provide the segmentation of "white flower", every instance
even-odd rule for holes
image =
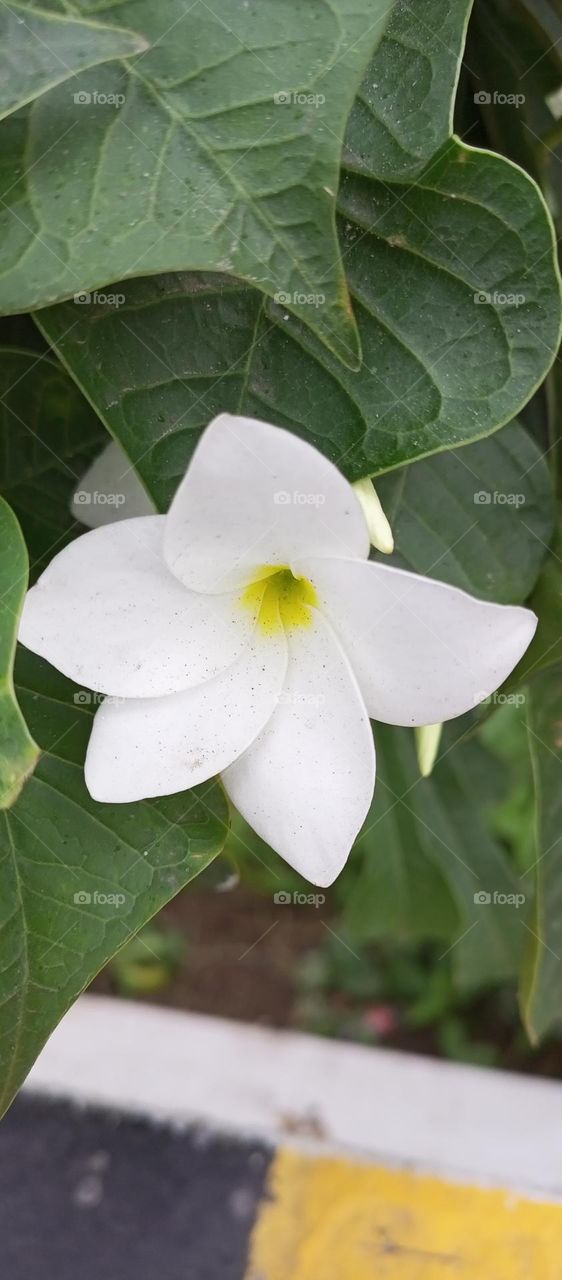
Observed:
[[[223,414],[203,434],[167,516],[148,515],[107,524],[83,535],[59,553],[27,597],[20,640],[78,683],[109,695],[96,714],[85,766],[86,783],[94,800],[117,803],[174,793],[221,774],[226,791],[247,822],[296,869],[319,886],[331,883],[342,867],[369,809],[375,781],[375,757],[369,717],[405,726],[433,724],[462,714],[497,688],[520,659],[535,632],[536,616],[524,608],[487,604],[439,582],[369,561],[369,534],[361,506],[351,486],[321,453],[286,431],[255,420]]]

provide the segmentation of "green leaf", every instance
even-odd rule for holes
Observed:
[[[537,614],[539,621],[535,636],[530,646],[506,684],[505,689],[515,688],[531,679],[535,679],[542,671],[556,666],[562,662],[562,532],[560,529],[546,557],[544,567],[530,601],[530,606]]]
[[[160,506],[165,502],[203,427],[218,407],[272,418],[316,443],[353,479],[390,470],[410,460],[483,437],[513,418],[541,381],[553,359],[559,341],[560,297],[552,226],[537,187],[523,172],[499,157],[465,147],[447,136],[468,5],[447,0],[426,0],[423,18],[398,2],[351,117],[339,200],[341,242],[364,354],[361,372],[350,374],[286,308],[220,276],[167,276],[115,286],[120,305],[69,305],[40,312],[39,323],[114,434],[123,444]],[[419,148],[412,159],[410,133],[416,121],[424,121]],[[433,32],[446,29],[447,42],[433,40]],[[406,85],[410,110],[403,112]]]
[[[360,354],[333,222],[339,159],[346,122],[366,63],[382,34],[392,0],[247,0],[222,0],[219,15],[207,5],[180,0],[133,0],[125,14],[151,47],[142,57],[84,73],[72,88],[54,88],[40,106],[33,105],[3,126],[3,164],[10,175],[26,172],[14,185],[3,210],[2,308],[5,312],[27,310],[133,275],[180,269],[231,271],[271,295],[286,293],[289,305],[353,368]],[[91,10],[90,0],[73,8],[78,15]],[[124,11],[115,5],[110,11],[117,24]]]
[[[484,437],[513,418],[540,384],[555,358],[560,334],[560,289],[553,249],[553,228],[537,188],[523,172],[502,158],[449,141],[410,187],[349,173],[343,180],[338,205],[344,216],[342,245],[367,368],[354,399],[360,402],[366,427],[363,444],[370,473],[390,470],[402,462]]]
[[[223,791],[214,783],[160,800],[130,805],[101,805],[90,799],[83,782],[83,759],[98,696],[79,689],[32,654],[22,650],[17,670],[17,685],[22,706],[43,753],[35,774],[13,808],[0,817],[0,1114],[7,1107],[53,1028],[93,976],[154,914],[217,855],[224,842],[227,814]]]
[[[515,422],[484,442],[478,442],[460,450],[443,453],[378,479],[377,491],[392,525],[395,541],[395,555],[382,561],[436,578],[497,603],[522,604],[533,590],[554,530],[555,504],[551,475],[544,455],[523,426]]]
[[[513,903],[493,902],[493,894],[510,896],[522,891],[502,849],[489,833],[485,813],[503,785],[500,765],[476,742],[459,743],[451,750],[460,726],[447,728],[439,761],[430,779],[419,778],[413,734],[407,730],[376,724],[376,740],[378,763],[375,799],[358,847],[363,857],[362,869],[349,899],[346,923],[361,940],[399,935],[406,937],[434,936],[449,940],[443,954],[450,954],[457,982],[467,989],[515,976],[525,934],[521,922],[522,914]],[[492,901],[478,902],[479,894],[490,895]]]
[[[562,667],[558,666],[540,675],[530,688],[528,695],[528,716],[529,740],[535,784],[537,812],[536,829],[536,860],[533,867],[536,878],[536,903],[534,916],[531,920],[522,984],[522,1010],[528,1033],[534,1042],[562,1024],[562,790],[560,784],[562,761]]]
[[[346,166],[383,179],[409,181],[417,176],[452,134],[453,109],[467,27],[473,0],[419,0],[414,7],[408,0],[397,0],[380,47],[374,55],[359,91],[349,122],[345,140],[344,161]]]
[[[461,921],[463,917],[442,871],[425,847],[424,833],[415,810],[415,790],[410,804],[407,791],[419,781],[419,772],[410,759],[406,738],[385,726],[376,725],[377,769],[376,793],[363,832],[356,842],[350,863],[338,887],[343,906],[343,919],[350,936],[359,943],[377,940],[416,941],[438,938],[446,944],[462,931]],[[403,804],[396,798],[403,794],[407,802]],[[405,767],[404,750],[408,758]]]
[[[77,73],[103,62],[138,53],[147,47],[146,42],[132,32],[89,21],[80,21],[58,14],[30,8],[10,0],[10,6],[3,4],[0,14],[0,119],[72,77],[76,79]],[[70,94],[76,89],[74,84],[65,91]]]
[[[12,672],[20,612],[27,587],[28,565],[25,545],[15,515],[0,497],[0,809],[4,809],[15,801],[26,779],[33,769],[39,753],[29,733],[15,697]]]
[[[72,536],[84,530],[73,521],[70,512],[70,501],[88,464],[108,439],[97,417],[59,363],[36,352],[0,346],[0,431],[3,447],[0,453],[0,492],[8,499],[18,518],[25,536],[31,560],[32,577],[36,578],[52,558]]]
[[[543,259],[532,278],[532,292],[545,286],[550,321],[543,327],[541,306],[533,306],[533,331],[518,307],[519,320],[499,321],[493,307],[474,305],[474,279],[465,295],[437,265],[416,293],[414,278],[418,268],[401,250],[382,242],[368,246],[365,236],[357,251],[367,257],[356,264],[362,290],[381,291],[380,322],[374,301],[357,309],[367,363],[359,374],[350,375],[284,312],[262,301],[258,293],[219,276],[172,275],[129,282],[122,286],[125,300],[118,308],[102,302],[80,305],[69,303],[37,313],[41,329],[129,457],[158,506],[165,509],[203,429],[214,413],[224,410],[268,418],[310,440],[340,466],[351,480],[390,469],[408,460],[468,441],[493,430],[516,412],[544,372],[550,359],[547,342],[558,342],[558,288],[553,269],[549,227],[533,188],[523,189],[525,216],[529,216],[528,195],[534,208],[536,234],[527,247]],[[504,234],[494,225],[498,270],[511,253],[521,262],[522,238]],[[405,310],[392,337],[383,311],[405,308],[416,331],[415,350],[400,330],[406,320]],[[501,183],[504,194],[522,179],[509,165]],[[493,356],[497,337],[503,353],[498,362]],[[508,329],[517,337],[510,353]],[[470,226],[458,231],[466,244]],[[469,200],[462,215],[471,219]],[[458,342],[457,322],[465,340]],[[349,257],[351,280],[356,270]]]

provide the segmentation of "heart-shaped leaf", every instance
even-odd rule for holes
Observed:
[[[20,611],[27,587],[28,567],[26,548],[16,518],[6,503],[0,497],[0,810],[13,804],[36,762],[39,752],[29,733],[15,697],[12,672]]]
[[[126,6],[127,19],[152,47],[140,57],[84,73],[77,82],[51,91],[46,99],[6,123],[2,137],[4,171],[19,175],[26,157],[26,176],[13,183],[2,212],[3,253],[0,305],[5,312],[26,310],[133,275],[177,269],[227,270],[255,283],[270,296],[280,295],[353,368],[360,353],[333,223],[342,137],[355,93],[370,56],[382,34],[392,0],[247,0],[222,0],[219,13],[203,2],[134,0]],[[72,9],[79,16],[92,11],[90,0],[83,0]],[[123,20],[124,11],[117,5],[110,10],[116,24]]]
[[[75,78],[80,71],[106,61],[126,57],[140,52],[147,47],[143,39],[126,30],[33,9],[10,0],[10,5],[3,5],[0,11],[0,119],[38,97],[62,82]]]
[[[18,660],[17,687],[23,711],[44,753],[34,775],[12,809],[0,816],[0,1114],[6,1109],[54,1026],[101,967],[171,898],[216,856],[223,845],[228,818],[223,791],[214,783],[160,800],[130,805],[102,805],[91,800],[83,781],[83,760],[98,696],[75,686],[35,656],[22,649]]]

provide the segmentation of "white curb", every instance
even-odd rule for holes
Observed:
[[[83,996],[66,1016],[43,1051],[25,1086],[28,1091],[138,1114],[180,1125],[196,1123],[220,1132],[261,1139],[273,1145],[297,1145],[328,1153],[345,1151],[361,1158],[433,1172],[453,1178],[562,1199],[562,1084],[389,1051],[370,1048],[98,996]]]

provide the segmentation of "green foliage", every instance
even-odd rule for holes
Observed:
[[[562,924],[562,792],[560,784],[560,771],[562,763],[562,668],[558,667],[545,672],[534,682],[530,691],[529,739],[536,793],[536,835],[535,858],[531,869],[536,875],[536,896],[534,917],[531,921],[522,989],[523,1014],[531,1039],[536,1040],[555,1027],[559,1032],[562,1027],[562,984],[561,980]]]
[[[550,0],[476,0],[461,74],[470,0],[223,0],[219,14],[187,0],[96,5],[90,0],[20,0],[0,15],[1,212],[0,493],[0,610],[0,1087],[5,1108],[57,1021],[96,972],[118,953],[113,975],[123,991],[156,984],[176,960],[147,925],[159,908],[214,859],[225,844],[229,817],[218,785],[139,805],[100,806],[85,791],[82,766],[96,698],[22,652],[15,699],[12,670],[14,643],[30,560],[31,580],[79,530],[69,506],[86,468],[111,435],[119,442],[158,508],[165,511],[204,427],[217,411],[242,411],[276,422],[315,444],[353,480],[372,474],[396,535],[394,562],[502,603],[532,602],[540,618],[536,640],[505,690],[486,709],[445,732],[433,776],[421,781],[411,732],[382,726],[377,732],[379,779],[373,809],[332,898],[351,949],[430,946],[431,966],[402,957],[382,983],[368,960],[357,969],[336,940],[337,959],[312,961],[302,997],[325,1000],[337,966],[348,964],[348,995],[386,1001],[404,984],[411,1027],[438,1023],[442,1051],[483,1061],[491,1056],[463,1017],[476,991],[523,976],[523,1016],[534,1039],[561,1022],[562,873],[559,856],[562,546],[556,540],[562,402],[559,361],[560,293],[552,220],[562,209],[562,134],[553,96],[562,83],[559,16]],[[268,892],[304,886],[235,815],[224,864]],[[314,1026],[341,1029],[331,1007],[317,1003]],[[532,788],[520,717],[528,715],[536,795]],[[496,902],[523,893],[521,908]],[[524,102],[509,104],[524,77]]]
[[[136,805],[100,805],[90,799],[83,780],[83,762],[97,697],[78,688],[32,654],[21,650],[16,685],[22,709],[43,754],[34,775],[15,804],[1,819],[0,846],[1,907],[0,936],[5,961],[0,976],[0,1114],[8,1105],[42,1045],[70,1004],[108,960],[171,898],[215,857],[222,846],[227,817],[223,792],[215,785]]]
[[[112,27],[33,9],[24,4],[11,3],[10,7],[5,6],[0,13],[0,118],[7,116],[67,79],[75,79],[78,73],[100,63],[135,54],[146,48],[144,41],[125,29],[120,31]]]
[[[550,471],[543,453],[520,424],[514,423],[487,441],[475,443],[460,451],[448,451],[382,478],[376,487],[393,527],[396,552],[394,559],[385,561],[441,580],[494,602],[512,604],[525,602],[545,561],[546,550],[554,532],[555,500]]]
[[[83,529],[73,521],[70,512],[70,501],[88,464],[104,445],[105,437],[102,425],[75,385],[58,362],[34,351],[0,346],[0,429],[4,446],[0,458],[0,489],[10,503],[20,522],[29,551],[32,582],[64,544]]]
[[[443,940],[443,952],[450,950],[455,977],[463,988],[473,988],[516,975],[525,937],[517,909],[494,902],[494,894],[508,897],[520,892],[517,877],[504,851],[488,829],[487,813],[501,792],[502,780],[487,753],[474,741],[455,745],[451,730],[444,736],[438,762],[430,779],[420,780],[411,732],[378,725],[376,734],[378,757],[377,787],[372,808],[357,846],[344,905],[344,918],[351,933],[360,941],[389,937],[412,939],[435,936]],[[475,793],[479,799],[477,811],[474,802]]]
[[[36,763],[38,751],[27,729],[14,693],[12,670],[20,611],[27,587],[27,553],[21,532],[13,513],[3,499],[0,499],[0,810],[9,807],[17,797],[27,777]]]
[[[291,304],[351,366],[357,365],[359,349],[334,230],[334,204],[343,131],[361,74],[381,35],[391,0],[343,0],[312,6],[305,0],[252,0],[247,4],[223,0],[218,16],[209,6],[187,4],[185,0],[137,0],[125,10],[146,45],[146,53],[85,73],[50,93],[47,105],[35,103],[5,124],[3,141],[4,165],[14,170],[28,154],[26,179],[14,187],[4,219],[12,234],[4,242],[2,304],[5,311],[27,310],[129,276],[172,270],[226,270],[258,284],[267,294],[290,293]],[[124,11],[117,4],[108,10],[118,32]],[[71,8],[76,17],[92,11],[88,0]],[[301,300],[322,294],[322,307]],[[18,208],[18,230],[9,214]],[[75,199],[65,199],[71,182]]]

